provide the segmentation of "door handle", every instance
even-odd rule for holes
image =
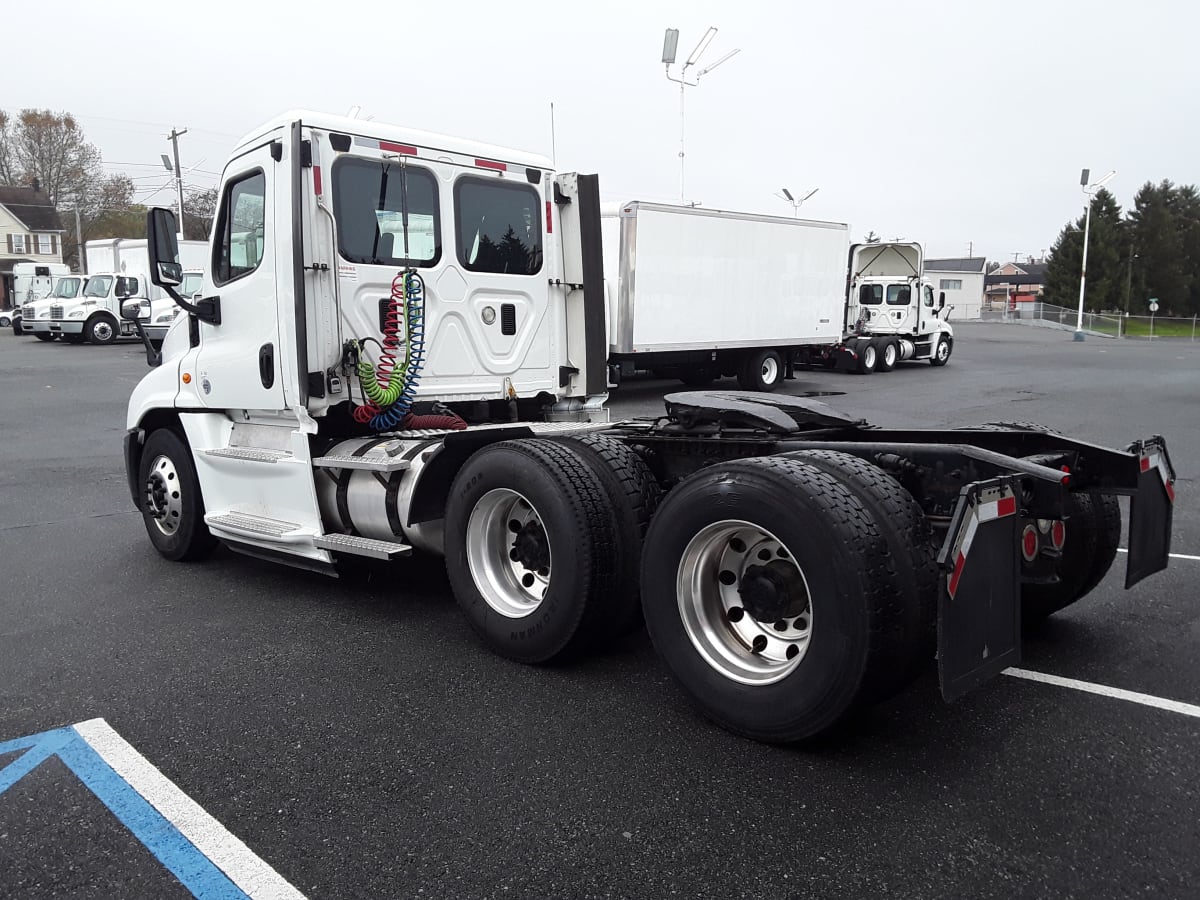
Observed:
[[[260,348],[259,355],[259,359],[260,379],[264,388],[269,389],[273,386],[275,376],[274,367],[274,349],[272,343],[267,343]]]

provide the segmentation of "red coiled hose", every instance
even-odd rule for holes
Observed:
[[[399,345],[399,334],[405,296],[405,274],[403,270],[394,277],[391,287],[391,293],[383,324],[383,337],[380,356],[375,368],[377,385],[389,386],[395,366],[396,350]],[[353,414],[355,421],[365,424],[381,412],[380,408],[368,399],[364,404],[355,408]]]

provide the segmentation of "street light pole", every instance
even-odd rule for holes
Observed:
[[[1085,293],[1086,267],[1090,226],[1090,212],[1093,198],[1095,191],[1116,175],[1117,171],[1113,170],[1096,182],[1089,184],[1088,181],[1090,173],[1090,169],[1083,169],[1081,175],[1081,185],[1083,192],[1087,198],[1086,206],[1084,235],[1077,323],[1077,328],[1073,336],[1074,341],[1081,342],[1085,340],[1083,329],[1084,299]]]
[[[802,204],[819,190],[819,188],[815,188],[797,200],[786,187],[781,189],[782,193],[776,193],[775,196],[780,198],[791,204],[794,210],[794,217],[798,219],[799,209]]]
[[[668,28],[665,33],[662,60],[665,66],[665,74],[668,80],[679,83],[680,87],[680,149],[678,154],[680,162],[680,203],[685,202],[685,88],[698,86],[700,78],[713,70],[740,52],[740,48],[732,50],[712,64],[707,66],[696,73],[693,80],[687,80],[687,69],[698,63],[699,59],[717,32],[716,27],[709,27],[680,70],[677,77],[670,74],[671,65],[675,64],[679,33],[677,29]]]

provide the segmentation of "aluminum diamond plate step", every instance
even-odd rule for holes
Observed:
[[[284,451],[245,447],[228,447],[224,448],[212,449],[205,451],[205,455],[213,457],[245,460],[269,463],[275,463],[281,460],[292,458],[292,454]]]
[[[389,560],[396,557],[411,555],[412,547],[405,544],[343,534],[326,534],[313,537],[313,543],[315,547],[335,552],[362,556],[385,560]]]
[[[390,473],[405,470],[410,467],[410,463],[407,459],[389,457],[373,456],[355,456],[347,454],[321,456],[313,460],[313,465],[322,468],[333,468],[365,470],[386,473]]]
[[[205,515],[205,521],[211,528],[256,537],[263,537],[278,540],[288,537],[297,538],[301,526],[295,523],[235,512]]]

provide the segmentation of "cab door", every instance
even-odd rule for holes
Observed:
[[[215,226],[210,270],[205,279],[205,296],[220,296],[221,324],[193,320],[199,340],[195,358],[199,402],[213,409],[278,410],[285,408],[280,348],[278,286],[280,276],[275,205],[281,143],[278,138],[246,152],[227,165]]]

